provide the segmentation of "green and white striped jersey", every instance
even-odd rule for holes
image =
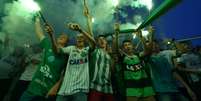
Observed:
[[[58,93],[60,95],[70,95],[74,94],[78,92],[88,92],[89,90],[89,65],[88,61],[89,47],[83,48],[84,49],[79,49],[75,46],[69,46],[67,47],[62,49],[63,53],[65,53],[69,54],[69,58],[67,63],[67,67],[65,73],[64,79],[62,83],[61,87]]]
[[[100,48],[98,48],[91,54],[90,61],[91,59],[90,64],[90,74],[91,72],[90,78],[91,76],[90,88],[97,91],[104,93],[111,94],[113,93],[112,89],[111,80],[111,58],[109,54],[107,52]]]

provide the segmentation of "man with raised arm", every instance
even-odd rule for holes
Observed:
[[[90,77],[90,85],[89,100],[87,101],[114,101],[113,95],[112,82],[111,78],[112,70],[112,60],[111,56],[110,51],[107,40],[106,39],[103,35],[99,35],[97,38],[97,46],[94,52],[93,51],[90,57]]]
[[[68,59],[65,73],[64,78],[57,97],[57,101],[87,101],[87,94],[89,91],[89,58],[88,60],[89,53],[93,51],[95,46],[95,42],[94,40],[89,34],[82,30],[78,24],[69,24],[69,28],[71,29],[79,32],[76,37],[76,44],[74,45],[62,48],[59,49],[57,46],[56,48],[58,54],[67,54],[69,55],[69,59]],[[89,47],[85,47],[85,42],[87,38],[88,41],[90,46]]]
[[[51,89],[57,82],[60,78],[61,73],[65,67],[66,63],[65,61],[66,61],[65,56],[58,55],[53,53],[51,42],[44,34],[44,33],[41,27],[39,18],[37,16],[36,20],[35,25],[36,34],[40,42],[40,44],[43,49],[43,56],[42,61],[39,65],[36,71],[28,88],[21,97],[20,100],[21,101],[43,101],[50,100],[46,98],[46,97],[48,93]],[[57,41],[58,47],[62,47],[61,48],[65,46],[68,40],[68,38],[66,35],[62,34],[57,39]],[[53,31],[51,27],[47,24],[45,25],[47,33],[51,36],[53,35]],[[51,37],[51,40],[53,40],[53,37]]]

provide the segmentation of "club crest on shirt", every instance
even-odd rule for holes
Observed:
[[[49,56],[48,59],[49,62],[53,62],[55,59],[55,57],[53,56]]]
[[[130,71],[137,71],[141,69],[142,69],[143,66],[140,64],[135,64],[133,65],[126,65],[126,69]]]
[[[40,67],[40,72],[42,72],[45,77],[52,78],[52,76],[50,72],[50,69],[48,65],[44,65]]]
[[[84,57],[88,54],[86,52],[82,52],[81,55],[83,57]]]
[[[52,52],[52,49],[47,50],[50,52]]]

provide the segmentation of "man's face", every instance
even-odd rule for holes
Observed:
[[[78,34],[76,37],[76,44],[79,46],[84,46],[85,40],[84,36],[82,34]]]
[[[107,40],[103,37],[99,37],[98,40],[98,44],[100,47],[101,48],[106,48],[107,44]]]
[[[187,44],[183,43],[178,43],[177,48],[177,49],[183,53],[186,53],[189,49]]]
[[[68,41],[68,36],[63,34],[61,35],[57,38],[57,43],[61,45],[65,45]]]
[[[125,52],[129,53],[133,51],[133,46],[131,42],[124,42],[123,44],[123,48],[125,51]]]
[[[153,41],[152,51],[156,52],[160,51],[160,47],[158,43],[154,42]]]

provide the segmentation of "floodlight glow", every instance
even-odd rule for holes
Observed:
[[[22,6],[26,9],[31,12],[35,12],[40,11],[40,8],[38,4],[32,0],[20,0]]]
[[[135,33],[131,34],[133,35],[133,39],[135,39],[136,38],[136,34]]]
[[[92,23],[96,22],[95,21],[95,18],[92,18]]]
[[[147,1],[146,6],[149,11],[152,9],[153,5],[153,4],[152,0],[144,0]]]
[[[146,36],[150,33],[148,31],[142,31],[142,36]]]
[[[149,33],[148,31],[144,30],[142,30],[142,35],[143,37],[147,37]],[[137,36],[136,35],[136,34],[137,33],[132,33],[133,37],[134,40]]]
[[[152,0],[138,0],[140,4],[145,5],[148,10],[150,11],[152,9],[153,5],[153,4]]]
[[[113,2],[113,4],[115,7],[119,5],[119,0],[112,0]]]
[[[137,7],[145,6],[150,12],[151,8],[152,10],[153,4],[152,0],[137,0],[133,1],[134,6]]]

